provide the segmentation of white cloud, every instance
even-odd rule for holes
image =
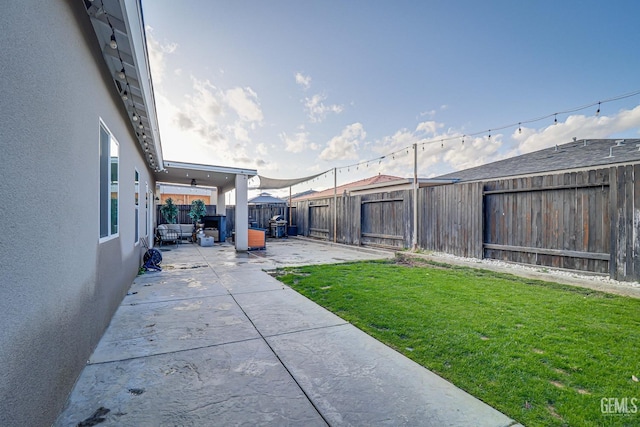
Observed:
[[[307,148],[311,148],[313,150],[317,149],[317,145],[309,142],[309,133],[303,130],[296,133],[292,136],[290,136],[283,132],[279,136],[286,145],[285,148],[286,151],[294,153],[299,153],[303,151]]]
[[[177,50],[178,46],[176,43],[169,43],[163,44],[156,40],[153,34],[153,28],[150,26],[146,26],[147,44],[149,60],[154,83],[158,85],[162,83],[166,68],[166,61],[165,54],[172,54]]]
[[[298,85],[302,86],[305,90],[310,88],[311,81],[311,77],[310,76],[306,76],[299,72],[295,74],[295,80]]]
[[[607,138],[614,134],[631,130],[640,127],[640,105],[630,110],[622,110],[617,114],[610,116],[593,116],[575,115],[569,116],[566,120],[539,130],[523,127],[521,133],[516,129],[511,136],[518,144],[519,153],[527,153],[558,144],[569,142],[575,137],[579,139],[590,139]]]
[[[340,135],[336,136],[329,141],[326,148],[320,153],[320,159],[329,161],[334,160],[357,159],[359,155],[357,151],[360,144],[366,138],[366,133],[361,123],[354,123],[344,128]]]
[[[258,102],[258,95],[250,88],[244,88],[236,87],[225,92],[225,99],[228,105],[237,113],[241,120],[252,122],[262,122],[263,118],[263,114]]]
[[[267,155],[268,151],[267,146],[263,143],[259,143],[256,147],[256,153],[261,156],[263,157]]]
[[[418,132],[423,132],[427,134],[430,134],[435,135],[438,129],[443,128],[445,124],[432,121],[426,121],[418,124],[416,128],[417,133]]]
[[[322,102],[326,100],[326,95],[321,94],[317,94],[308,99],[308,97],[304,99],[304,104],[307,111],[308,116],[311,122],[316,123],[322,122],[326,117],[327,113],[333,113],[340,114],[343,110],[343,106],[335,104],[326,105]]]

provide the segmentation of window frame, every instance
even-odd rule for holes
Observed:
[[[98,151],[99,173],[99,189],[98,193],[99,199],[99,242],[102,243],[119,237],[120,233],[120,144],[108,127],[100,117],[99,122],[99,136]],[[106,166],[104,163],[103,153],[105,152],[104,143],[102,135],[103,130],[107,137],[108,147],[106,152],[108,160]],[[116,204],[115,224],[112,215],[113,199],[114,187]],[[103,235],[103,214],[106,214],[107,221],[106,228],[107,233]],[[116,162],[116,175],[114,180],[113,171],[113,159],[115,156]],[[106,212],[103,211],[103,204],[105,201],[105,194],[107,195]],[[103,173],[107,172],[106,186],[103,178]],[[113,151],[117,152],[113,157]]]

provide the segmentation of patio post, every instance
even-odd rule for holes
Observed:
[[[223,189],[223,187],[217,187],[217,197],[216,210],[216,214],[221,215],[226,215],[226,206],[225,193]]]
[[[235,192],[236,196],[235,219],[235,245],[236,251],[248,251],[248,179],[247,175],[237,174],[235,180]]]

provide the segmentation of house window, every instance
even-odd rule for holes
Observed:
[[[137,244],[139,240],[139,199],[140,191],[139,172],[135,169],[134,184],[134,194],[135,214],[134,212],[135,218],[134,220],[135,224],[135,238],[134,242]]]
[[[99,193],[100,201],[100,238],[107,238],[117,236],[118,232],[119,183],[118,179],[119,167],[119,144],[101,121],[100,126],[100,189]]]

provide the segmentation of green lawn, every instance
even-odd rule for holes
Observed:
[[[561,426],[640,425],[640,384],[632,377],[640,377],[640,300],[476,269],[424,264],[409,265],[389,261],[302,267],[282,270],[278,279],[383,342],[526,426]],[[634,412],[634,402],[638,412],[625,415],[602,414],[602,398],[617,398],[620,405],[627,397],[628,411]],[[605,410],[613,413],[615,401],[606,401]]]

